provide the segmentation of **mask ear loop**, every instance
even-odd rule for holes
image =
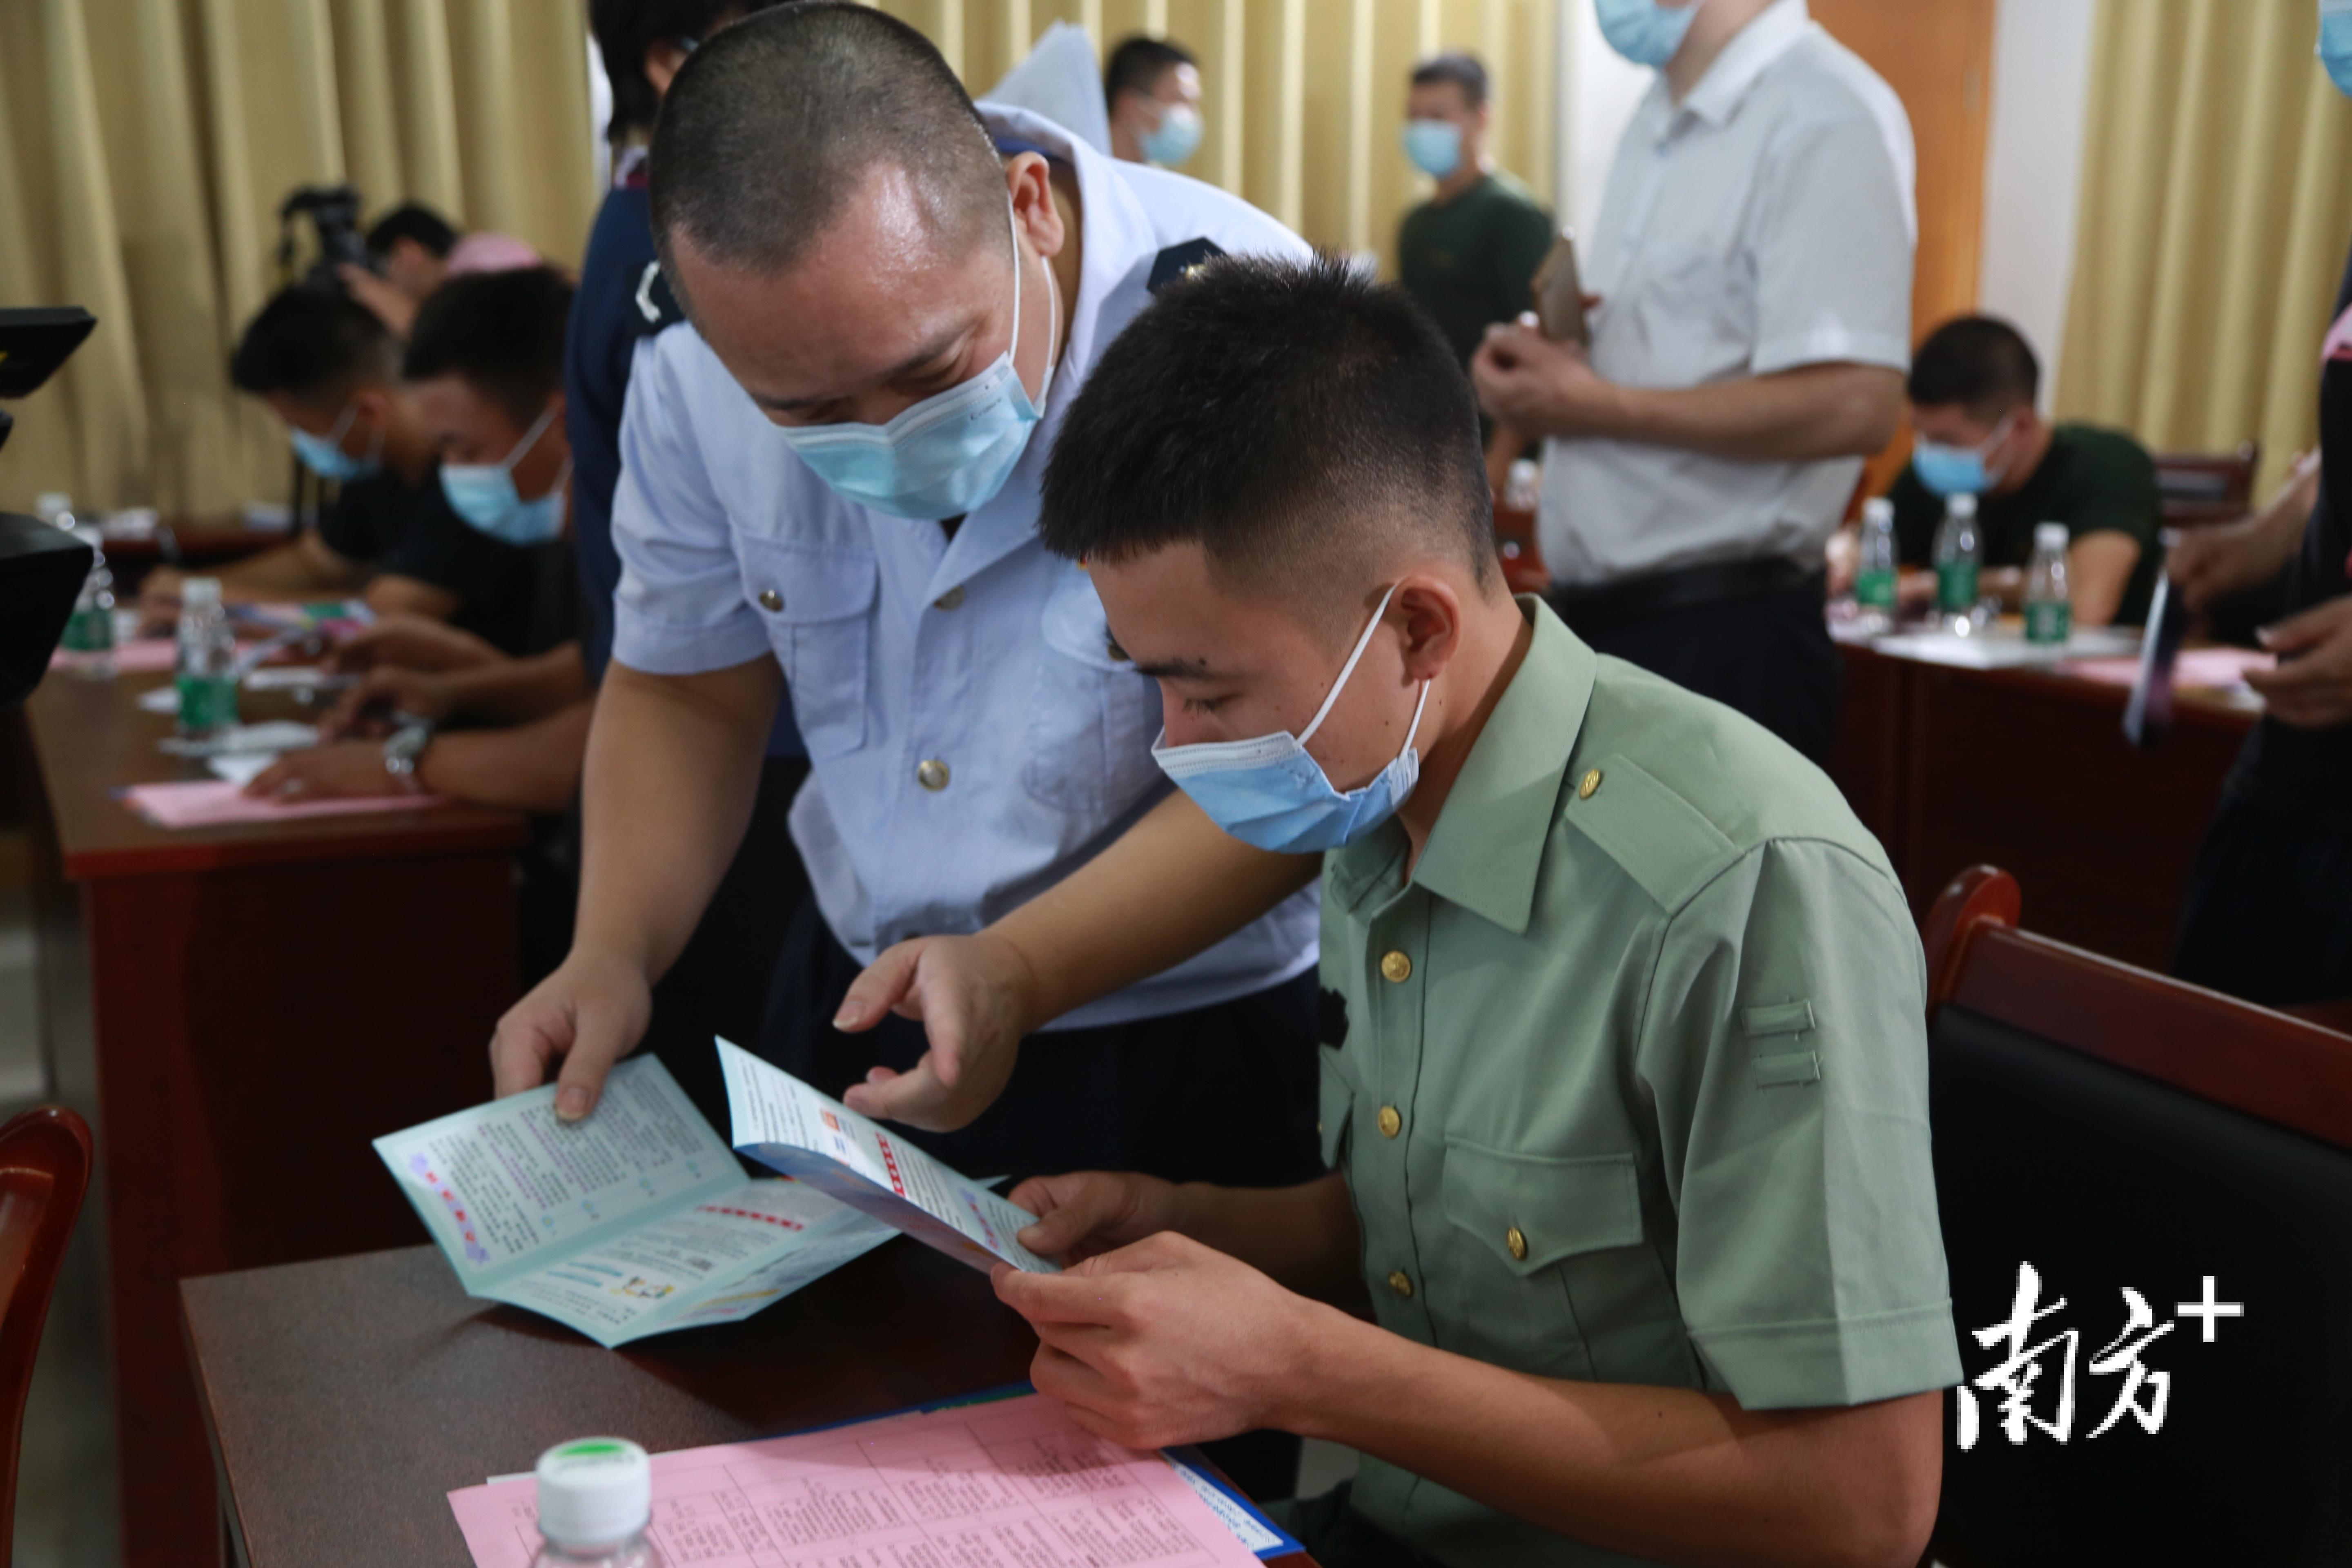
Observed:
[[[550,426],[557,411],[551,404],[545,409],[541,416],[525,433],[517,444],[498,466],[504,471],[510,473],[514,465],[530,451]],[[567,458],[566,468],[568,473],[569,463]]]
[[[1398,585],[1391,584],[1386,592],[1342,668],[1307,727],[1297,737],[1302,748],[1322,724],[1367,648]],[[1423,682],[1423,700],[1425,704],[1427,682]],[[1415,721],[1416,728],[1420,714],[1417,708]]]
[[[1050,268],[1041,255],[1041,267],[1045,268],[1050,310],[1047,357],[1039,390],[1031,406],[1041,414],[1049,395],[1059,359],[1054,351],[1054,338],[1058,332],[1058,289]],[[1015,295],[1012,336],[1006,353],[1007,362],[1013,365],[1014,376],[1018,380],[1017,356],[1022,310],[1022,289],[1019,278],[1021,268],[1016,212],[1008,191],[1008,233],[1012,242],[1015,274]]]

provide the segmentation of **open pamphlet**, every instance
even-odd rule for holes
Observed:
[[[663,1331],[744,1318],[891,1238],[894,1230],[797,1182],[747,1178],[729,1149],[656,1058],[625,1060],[613,1070],[594,1114],[580,1123],[557,1120],[551,1084],[375,1140],[374,1145],[471,1296],[521,1306],[566,1324],[608,1348]]]
[[[870,1217],[984,1271],[1000,1260],[1029,1271],[1055,1271],[1055,1265],[1022,1247],[1014,1237],[1036,1217],[940,1163],[900,1137],[727,1041],[717,1042],[727,1088],[734,1146],[739,1153],[797,1179]]]

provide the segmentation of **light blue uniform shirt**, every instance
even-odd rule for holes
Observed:
[[[1105,346],[1146,304],[1152,264],[1162,249],[1203,237],[1228,252],[1308,256],[1303,241],[1240,199],[1171,172],[1109,160],[1034,113],[986,106],[991,132],[1040,146],[1075,168],[1081,199],[1082,269],[1064,353],[1040,424],[1010,481],[954,533],[845,501],[802,463],[690,325],[674,326],[640,347],[628,391],[612,528],[624,569],[615,604],[614,658],[637,670],[674,676],[730,667],[772,651],[783,668],[814,768],[791,822],[827,926],[861,962],[910,936],[976,931],[1073,871],[1160,799],[1169,787],[1150,754],[1160,721],[1157,686],[1112,656],[1103,609],[1085,573],[1045,551],[1036,534],[1040,479],[1062,418]],[[1164,1015],[1242,996],[1305,972],[1317,957],[1317,894],[1310,889],[1192,961],[1059,1019],[1056,1027],[1091,1026]]]

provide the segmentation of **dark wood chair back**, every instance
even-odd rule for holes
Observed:
[[[1931,1108],[1939,1203],[1966,1383],[1951,1394],[1937,1555],[1956,1567],[2208,1561],[2255,1565],[2343,1563],[2352,1535],[2352,1037],[2019,931],[2018,886],[2004,873],[1980,866],[1954,881],[1931,910],[1926,932],[1930,981]],[[2036,1273],[2040,1317],[2013,1342],[2003,1331],[2017,1319],[2024,1264]],[[2073,1403],[2063,1442],[2055,1430],[2064,1395]],[[2199,1316],[2209,1301],[2237,1315]]]
[[[2246,442],[2229,453],[2166,453],[2154,456],[2163,520],[2172,526],[2190,526],[2238,518],[2250,511],[2260,452],[2259,443]]]
[[[0,1450],[0,1543],[13,1540],[15,1495],[26,1401],[51,1297],[90,1173],[93,1145],[82,1118],[64,1108],[42,1107],[21,1113],[0,1128],[0,1420],[5,1420],[5,1447]]]

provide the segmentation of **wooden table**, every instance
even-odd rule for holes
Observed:
[[[445,1498],[448,1490],[527,1469],[549,1445],[597,1433],[628,1436],[655,1452],[774,1435],[887,1412],[1025,1379],[1036,1342],[1024,1322],[995,1300],[984,1275],[901,1238],[744,1321],[647,1339],[614,1352],[521,1310],[467,1300],[437,1251],[428,1247],[187,1281],[182,1288],[189,1346],[218,1456],[222,1510],[239,1560],[256,1568],[465,1568],[470,1560]]]
[[[2168,970],[2188,876],[2220,798],[2221,785],[2255,714],[2210,693],[2180,692],[2171,732],[2158,748],[2135,750],[2119,729],[2127,689],[2056,671],[2031,668],[1971,669],[1846,644],[1842,712],[1829,770],[1865,824],[1884,843],[1919,918],[1958,871],[1985,862],[2014,874],[2022,890],[2025,921],[2038,933],[2161,972]]]
[[[88,1116],[99,1136],[100,1173],[84,1220],[103,1237],[127,1568],[215,1563],[214,1489],[200,1412],[180,1343],[176,1284],[184,1276],[345,1254],[414,1240],[417,1223],[369,1147],[371,1138],[480,1100],[489,1089],[484,1047],[519,981],[512,853],[526,831],[519,816],[463,806],[173,833],[149,826],[111,796],[124,784],[206,774],[156,748],[171,720],[138,710],[134,696],[168,678],[128,675],[102,683],[59,672],[47,678],[22,713],[46,1051],[58,1097]],[[247,696],[247,719],[296,716],[290,699]]]

